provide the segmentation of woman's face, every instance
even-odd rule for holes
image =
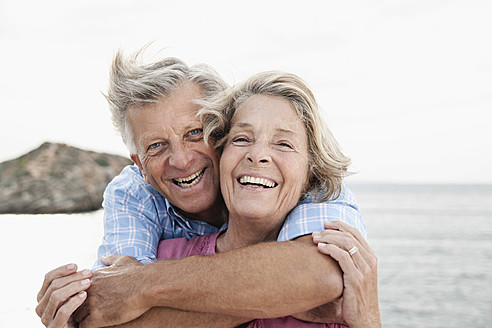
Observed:
[[[231,218],[237,217],[248,218],[254,220],[263,219],[267,225],[274,226],[281,225],[287,214],[298,203],[299,199],[307,184],[308,169],[307,138],[305,128],[289,101],[280,97],[261,95],[254,95],[239,107],[232,121],[231,129],[220,160],[220,174],[221,190]]]

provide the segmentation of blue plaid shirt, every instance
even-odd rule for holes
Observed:
[[[225,224],[220,229],[205,222],[183,218],[164,197],[145,181],[138,167],[134,165],[125,168],[107,187],[104,194],[104,236],[98,251],[98,259],[93,268],[103,267],[100,261],[101,256],[119,254],[131,256],[145,264],[150,263],[156,260],[157,247],[160,239],[167,239],[185,237],[189,239],[198,236],[207,235],[226,228]],[[336,200],[323,203],[315,203],[313,195],[301,202],[288,216],[278,237],[279,241],[290,240],[317,231],[324,230],[324,222],[328,220],[338,220],[346,222],[357,228],[366,238],[366,228],[361,216],[355,197],[349,189],[344,188],[342,194]]]

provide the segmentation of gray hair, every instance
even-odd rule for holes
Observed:
[[[341,191],[343,178],[349,174],[347,170],[351,160],[343,154],[339,145],[322,119],[319,107],[312,92],[304,81],[294,74],[272,71],[257,74],[221,93],[211,101],[202,103],[203,108],[199,111],[204,125],[204,137],[206,141],[210,138],[217,140],[216,147],[222,149],[231,127],[231,122],[237,111],[249,98],[255,95],[269,95],[283,98],[290,102],[306,129],[308,145],[309,177],[309,192],[316,192],[319,202],[337,198]]]
[[[144,49],[143,49],[125,58],[120,49],[114,57],[110,73],[110,78],[108,90],[106,97],[111,111],[113,124],[121,135],[124,142],[131,154],[137,154],[133,133],[128,120],[128,109],[142,107],[150,103],[158,102],[160,98],[168,96],[172,91],[185,82],[193,82],[203,90],[205,99],[210,98],[229,87],[212,68],[204,64],[189,66],[179,59],[171,57],[146,64],[139,62]]]

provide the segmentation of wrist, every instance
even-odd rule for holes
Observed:
[[[167,260],[165,261],[159,261],[146,265],[142,267],[141,277],[137,278],[142,282],[139,293],[139,302],[145,306],[148,309],[155,307],[175,307],[179,299],[183,294],[185,284],[183,287],[183,276],[182,271],[176,271],[175,266],[177,260]]]
[[[373,318],[362,323],[356,324],[354,324],[348,325],[352,328],[381,328],[382,326],[381,320],[379,314],[379,312],[377,316],[378,317]]]
[[[161,286],[160,285],[155,278],[158,277],[154,273],[153,263],[142,266],[137,278],[139,281],[139,288],[136,292],[137,298],[137,302],[139,307],[143,308],[147,311],[154,307],[162,306],[159,301],[158,296],[160,295],[159,291]]]

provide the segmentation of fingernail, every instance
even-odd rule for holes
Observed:
[[[85,279],[81,281],[81,283],[82,285],[86,285],[90,283],[90,279]]]
[[[85,298],[87,293],[84,291],[80,293],[79,294],[80,299],[81,298]]]
[[[325,243],[318,243],[318,247],[323,249],[324,248],[328,245]]]
[[[71,270],[75,268],[75,264],[72,263],[72,264],[67,265],[67,270]]]
[[[91,270],[87,269],[86,269],[82,271],[82,275],[85,276],[89,276],[91,274]]]
[[[318,231],[316,231],[312,233],[313,236],[317,238],[318,237],[320,237],[320,232]]]

